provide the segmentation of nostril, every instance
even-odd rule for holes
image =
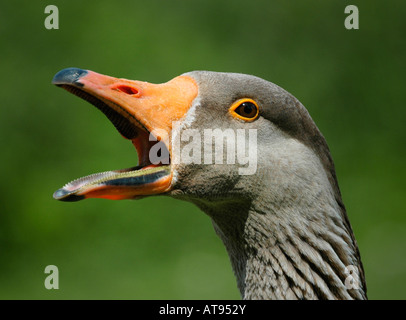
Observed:
[[[115,89],[129,95],[135,95],[139,93],[138,89],[135,88],[130,86],[124,85],[120,85],[115,88]]]

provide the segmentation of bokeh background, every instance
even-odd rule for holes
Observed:
[[[254,74],[276,83],[291,92],[305,105],[325,136],[332,151],[345,204],[360,247],[371,299],[406,299],[405,119],[405,71],[406,1],[243,1],[237,0],[157,1],[68,1],[3,1],[0,7],[0,68],[1,72],[0,161],[0,299],[240,299],[226,251],[214,232],[209,218],[191,204],[161,196],[137,201],[88,200],[76,203],[65,203],[52,200],[52,193],[70,180],[90,173],[133,166],[138,159],[131,143],[121,138],[109,122],[96,108],[51,84],[52,77],[59,70],[68,67],[79,67],[114,76],[160,83],[191,70],[227,71]],[[344,7],[349,4],[358,5],[360,15],[360,30],[344,29]],[[44,286],[46,265],[58,265],[60,276],[60,290],[46,290]],[[45,6],[54,3],[59,9],[59,30],[48,30],[44,28]]]

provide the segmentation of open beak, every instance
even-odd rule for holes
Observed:
[[[52,83],[67,90],[94,105],[105,114],[124,138],[131,140],[137,151],[139,162],[138,166],[132,168],[98,173],[77,179],[69,183],[54,193],[54,199],[65,201],[76,201],[88,198],[102,198],[118,200],[123,199],[133,199],[149,195],[163,193],[170,191],[172,183],[171,156],[171,139],[172,125],[174,121],[179,121],[185,116],[197,94],[198,90],[195,82],[192,78],[185,76],[179,76],[164,84],[153,84],[145,82],[116,78],[77,68],[69,68],[60,71],[54,77]]]

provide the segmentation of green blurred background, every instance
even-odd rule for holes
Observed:
[[[134,148],[117,133],[107,119],[91,105],[50,84],[55,72],[67,67],[79,67],[114,76],[158,83],[167,81],[184,72],[200,69],[254,74],[276,83],[294,94],[307,108],[329,143],[335,162],[344,201],[361,250],[370,299],[406,299],[406,270],[405,145],[405,69],[406,1],[224,1],[218,0],[178,1],[51,1],[3,1],[0,7],[1,129],[0,240],[0,299],[240,299],[226,251],[214,232],[209,218],[191,204],[161,196],[137,201],[88,200],[76,203],[65,203],[52,200],[52,193],[70,180],[90,173],[133,166],[137,162]],[[349,4],[359,5],[360,30],[344,29],[344,7]],[[58,265],[60,276],[60,290],[46,290],[44,286],[46,265]],[[45,8],[49,3],[59,7],[59,30],[48,30],[44,28]]]

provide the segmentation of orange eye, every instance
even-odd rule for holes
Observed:
[[[259,110],[258,106],[255,101],[251,99],[245,98],[246,99],[241,99],[236,101],[230,108],[230,113],[235,117],[241,119],[245,121],[251,121],[255,120],[258,116],[259,114]]]

